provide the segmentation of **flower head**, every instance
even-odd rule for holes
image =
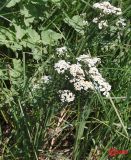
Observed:
[[[105,14],[110,14],[121,15],[122,13],[121,8],[118,8],[113,6],[108,2],[104,1],[106,2],[96,3],[94,4],[93,7],[100,10]]]
[[[46,84],[48,84],[51,79],[51,76],[47,76],[45,75],[41,77],[41,81],[42,81]]]
[[[55,63],[54,67],[56,71],[60,74],[61,73],[63,73],[70,68],[70,66],[69,62],[67,62],[64,60],[60,60],[56,63]]]
[[[60,56],[67,52],[67,47],[66,46],[62,46],[64,47],[56,48],[57,55]]]
[[[116,21],[116,26],[121,27],[125,27],[126,26],[125,19],[123,18],[119,18],[117,22]]]
[[[75,97],[75,95],[69,90],[59,90],[60,98],[61,101],[64,102],[69,102],[67,103],[74,101]]]
[[[85,77],[85,75],[83,69],[82,69],[80,64],[73,64],[71,65],[70,66],[70,74],[74,77]]]
[[[80,61],[85,63],[86,64],[90,67],[92,67],[96,65],[98,63],[100,63],[100,58],[94,57],[93,59],[90,55],[86,54],[82,54],[84,55],[81,55],[77,58],[76,58],[78,61],[79,63]]]
[[[100,29],[104,29],[102,28],[108,27],[108,23],[107,20],[103,20],[98,23],[98,28]]]

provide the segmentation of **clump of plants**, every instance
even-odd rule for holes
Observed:
[[[114,146],[119,149],[126,149],[130,148],[130,115],[131,91],[130,78],[131,70],[130,66],[131,62],[130,47],[130,23],[129,19],[130,11],[128,5],[128,0],[124,2],[113,0],[111,4],[109,1],[99,2],[95,1],[45,0],[11,0],[0,2],[0,17],[1,21],[0,28],[0,118],[1,122],[0,127],[0,159],[11,159],[64,160],[108,159],[108,149]],[[130,155],[126,155],[128,160]]]

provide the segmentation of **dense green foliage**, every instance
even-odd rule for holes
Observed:
[[[130,0],[110,0],[111,4],[122,9],[123,16],[126,20],[126,26],[123,27],[115,25],[119,17],[107,15],[102,18],[107,19],[109,23],[107,28],[99,29],[97,25],[91,21],[100,14],[91,6],[98,1],[84,0],[5,0],[0,2],[0,94],[0,159],[5,160],[17,159],[20,160],[40,159],[59,160],[93,160],[93,156],[97,160],[106,160],[108,157],[108,149],[115,147],[119,149],[131,149],[130,139],[131,133],[131,48],[131,29],[130,31],[131,5]],[[98,92],[76,93],[76,98],[74,102],[70,103],[61,103],[58,94],[58,90],[64,89],[69,85],[62,75],[57,74],[54,70],[54,65],[60,58],[76,64],[76,57],[84,53],[89,53],[93,56],[101,58],[101,63],[99,66],[99,70],[112,87],[109,99],[104,97]],[[67,46],[67,52],[68,56],[59,57],[56,51],[57,47]],[[51,81],[47,84],[40,82],[42,76],[51,74]],[[131,154],[126,155],[119,155],[115,159],[124,160],[131,159]],[[35,84],[39,84],[39,89],[33,89]]]

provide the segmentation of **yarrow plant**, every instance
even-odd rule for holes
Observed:
[[[119,8],[112,6],[109,2],[105,1],[106,2],[97,3],[96,2],[93,6],[94,9],[98,9],[100,11],[100,15],[97,17],[93,18],[92,22],[96,24],[98,24],[98,27],[101,31],[101,29],[109,27],[109,23],[107,19],[106,19],[108,15],[111,15],[118,16],[122,15],[122,11],[121,8]],[[118,19],[117,20],[115,25],[118,27],[122,27],[120,26],[124,27],[126,26],[125,19],[123,19],[122,17]]]
[[[109,2],[105,1],[106,2],[96,3],[94,4],[93,7],[100,10],[100,12],[101,10],[103,14],[108,14],[106,15],[110,14],[121,15],[122,13],[121,8],[119,8],[112,6]]]
[[[76,64],[72,64],[63,60],[60,60],[56,63],[55,63],[54,67],[58,74],[64,74],[64,72],[66,77],[68,73],[69,81],[72,85],[73,84],[75,90],[78,91],[84,90],[85,91],[92,90],[97,90],[103,94],[104,96],[108,97],[111,89],[111,87],[107,81],[106,83],[106,81],[99,72],[96,65],[101,62],[100,58],[94,57],[92,57],[88,54],[83,54],[76,58],[77,62]],[[63,102],[67,101],[65,102],[73,101],[74,99],[73,93],[67,92],[67,90],[62,92],[62,89],[59,93],[61,94],[61,101]],[[73,98],[72,97],[70,101],[67,96],[67,95],[73,96]],[[67,72],[65,74],[65,71],[69,71]],[[84,69],[84,65],[86,66]],[[88,81],[87,79],[86,77],[88,77]]]
[[[130,136],[130,106],[131,102],[130,85],[131,66],[130,43],[130,0],[101,0],[97,1],[79,0],[1,0],[0,3],[0,65],[0,160],[23,159],[28,160],[33,159],[40,160],[44,159],[65,160],[108,159],[105,148],[111,148],[113,144],[117,147],[123,146],[118,142],[129,148]],[[111,138],[113,143],[110,143]],[[125,158],[130,160],[130,157]]]
[[[109,92],[111,89],[111,87],[107,81],[106,83],[106,81],[99,72],[96,66],[98,62],[99,63],[101,62],[100,58],[94,57],[93,58],[89,55],[82,55],[80,56],[76,59],[80,62],[84,62],[89,68],[89,69],[90,70],[86,71],[87,75],[89,75],[91,78],[93,82],[95,88],[101,92],[102,92],[104,96],[108,97],[109,96]]]

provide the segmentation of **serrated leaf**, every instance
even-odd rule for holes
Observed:
[[[5,6],[9,8],[14,6],[22,0],[10,0],[10,2]]]
[[[42,43],[46,45],[54,45],[57,41],[63,37],[62,34],[56,32],[50,29],[48,30],[43,30],[41,33]]]

